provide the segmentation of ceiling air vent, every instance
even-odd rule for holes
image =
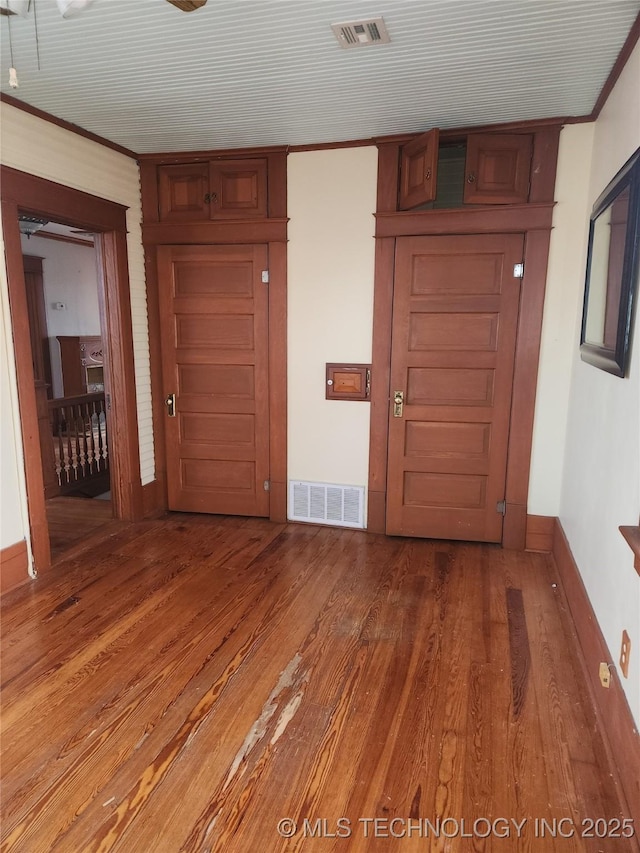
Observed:
[[[382,17],[370,19],[334,24],[331,27],[341,47],[346,48],[363,47],[372,45],[390,43],[390,38]]]

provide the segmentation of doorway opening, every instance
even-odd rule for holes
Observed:
[[[126,208],[114,202],[7,167],[2,166],[2,222],[15,362],[33,570],[34,576],[51,568],[52,557],[45,491],[45,471],[40,436],[40,420],[50,424],[47,392],[41,393],[44,409],[39,410],[36,392],[36,369],[30,337],[30,312],[19,222],[24,217],[59,223],[72,231],[86,232],[70,235],[77,239],[93,234],[93,264],[98,285],[99,331],[103,347],[102,364],[75,364],[84,379],[83,396],[91,396],[90,391],[103,386],[104,404],[81,414],[77,419],[79,425],[70,439],[67,433],[70,424],[76,422],[75,413],[67,411],[61,417],[64,446],[57,461],[60,480],[74,481],[79,458],[83,457],[85,468],[99,469],[95,456],[97,449],[102,475],[108,467],[109,480],[96,486],[99,495],[111,491],[111,507],[93,497],[73,495],[85,507],[102,503],[104,516],[124,521],[139,520],[143,515],[143,500],[140,470],[129,280],[128,276]],[[62,334],[60,338],[82,338],[81,334]],[[54,368],[52,364],[49,369],[53,394]],[[68,388],[62,378],[62,393],[68,396]],[[43,295],[46,284],[46,269],[43,265]],[[65,304],[65,300],[54,296],[51,301]],[[45,352],[41,341],[34,349]],[[40,301],[40,311],[46,316],[46,308]],[[86,371],[87,367],[102,368],[96,371]],[[35,246],[33,237],[28,241],[29,247]],[[50,337],[48,327],[41,336]],[[92,454],[92,463],[89,467],[87,459]],[[105,460],[104,435],[107,439]]]
[[[110,440],[106,415],[105,354],[103,325],[100,308],[99,278],[94,235],[81,229],[21,215],[19,219],[29,322],[47,520],[52,558],[56,558],[112,521],[113,517],[110,485]]]

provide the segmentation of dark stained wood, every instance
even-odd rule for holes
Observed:
[[[106,387],[111,402],[109,431],[112,439],[111,469],[113,474],[113,494],[115,513],[120,519],[142,518],[142,501],[139,467],[139,453],[126,240],[126,207],[56,183],[3,166],[0,171],[3,206],[3,227],[18,381],[32,550],[36,571],[47,571],[51,562],[44,501],[44,489],[31,361],[28,349],[28,329],[24,325],[27,318],[21,244],[17,218],[19,210],[26,210],[66,224],[101,233],[96,238],[96,252],[98,260],[100,309],[106,349]]]
[[[100,232],[121,230],[126,234],[126,207],[99,197],[2,165],[0,169],[0,177],[3,199],[10,199],[16,202],[21,210],[85,230]]]
[[[16,201],[7,199],[3,196],[1,205],[2,215],[2,229],[5,246],[5,256],[19,402],[21,434],[24,453],[24,470],[26,483],[32,558],[36,572],[45,571],[50,567],[50,552],[44,501],[45,488],[40,450],[39,423],[30,340],[29,319],[21,242],[18,224],[18,207]],[[4,195],[5,186],[3,182],[0,186]]]
[[[158,164],[171,163],[181,163],[203,161],[228,158],[249,157],[263,157],[275,153],[286,155],[289,146],[276,145],[278,146],[261,146],[240,148],[211,149],[194,151],[142,153],[136,156],[140,163],[147,161]]]
[[[560,520],[556,519],[553,548],[553,559],[560,579],[563,598],[562,605],[570,613],[580,653],[579,660],[583,677],[588,687],[589,701],[596,711],[596,718],[602,731],[608,732],[605,744],[610,751],[613,779],[620,783],[623,794],[622,805],[625,812],[635,821],[636,835],[640,819],[640,738],[615,667],[610,667],[611,685],[608,690],[601,687],[598,671],[600,661],[610,662],[617,659],[608,648],[592,607]]]
[[[395,244],[394,238],[376,239],[375,256],[373,328],[372,379],[370,402],[370,435],[367,530],[374,533],[384,533],[386,528],[386,505],[390,380],[391,343]]]
[[[186,164],[168,165],[158,166],[158,173],[159,217],[161,221],[170,222],[205,220],[209,218],[210,207],[208,198],[209,194],[209,168],[207,163],[190,163]]]
[[[46,499],[55,496],[61,491],[56,474],[56,464],[53,441],[52,429],[47,394],[47,387],[46,383],[36,380],[35,385],[39,428],[40,450],[43,472],[43,477]]]
[[[517,233],[536,230],[547,230],[551,228],[553,211],[553,203],[541,203],[540,204],[508,205],[489,207],[484,206],[454,209],[390,213],[382,212],[376,214],[376,237],[410,236],[420,234],[485,233]]]
[[[47,499],[46,505],[52,556],[54,560],[67,551],[74,545],[80,544],[97,531],[113,523],[113,512],[112,505],[110,500],[62,496]]]
[[[531,663],[531,655],[522,590],[513,588],[506,588],[507,617],[509,630],[509,643],[511,666],[511,679],[513,714],[515,718],[519,718],[525,706]]]
[[[497,511],[497,503],[504,500],[514,360],[521,281],[513,277],[514,264],[523,262],[523,235],[503,235],[468,235],[402,238],[397,240],[394,285],[387,489],[387,533],[438,538],[498,542],[502,541],[502,514]],[[393,400],[398,392],[404,396],[402,411],[396,414]]]
[[[165,434],[165,409],[162,378],[162,359],[159,298],[157,268],[157,252],[154,246],[145,248],[145,271],[149,340],[154,448],[155,478],[158,484],[157,496],[159,508],[168,509],[166,479]]]
[[[270,218],[283,219],[287,217],[287,157],[286,152],[280,151],[271,153],[267,157],[268,203],[268,214]]]
[[[468,136],[464,193],[464,202],[472,204],[520,204],[528,201],[533,140],[531,134],[485,134],[475,133]]]
[[[286,242],[269,243],[269,282],[268,289],[269,311],[269,381],[269,415],[270,493],[269,508],[271,521],[284,522],[287,518],[287,324],[287,251]]]
[[[526,537],[525,546],[526,550],[539,551],[548,553],[552,552],[555,526],[556,521],[555,517],[549,516],[527,515],[526,524]]]
[[[163,223],[149,223],[143,225],[143,241],[146,246],[166,244],[247,243],[287,241],[287,219],[262,219],[243,220],[179,223],[175,222]]]
[[[269,371],[268,286],[261,281],[262,271],[268,269],[267,246],[208,246],[164,246],[158,248],[158,276],[162,338],[163,400],[174,394],[174,416],[165,415],[165,437],[169,507],[175,510],[269,516],[269,494],[264,485],[269,479]]]
[[[550,231],[554,204],[543,203],[449,210],[393,213],[389,209],[390,188],[397,179],[398,159],[391,146],[382,148],[379,160],[378,192],[384,191],[382,206],[379,201],[376,217],[376,262],[374,284],[373,375],[370,440],[369,511],[368,529],[382,532],[386,487],[386,473],[381,475],[381,467],[385,465],[388,436],[387,412],[393,290],[393,264],[395,236],[525,232],[525,273],[518,333],[514,379],[514,401],[507,473],[507,503],[503,535],[504,547],[520,549],[525,548],[529,471],[541,329]]]
[[[96,235],[96,250],[99,286],[98,290],[102,335],[105,346],[104,372],[107,401],[107,425],[112,450],[110,462],[111,489],[115,517],[124,520],[137,520],[143,517],[142,489],[141,485],[133,344],[127,253],[126,231],[118,230]]]
[[[397,212],[400,151],[400,146],[397,142],[379,145],[378,154],[377,193],[377,202],[376,207],[378,213],[388,212],[393,213]]]
[[[31,589],[14,591],[3,599],[3,849],[10,851],[150,850],[231,853],[319,850],[372,851],[446,849],[418,834],[389,842],[389,820],[406,831],[407,819],[465,821],[468,832],[475,819],[526,820],[519,838],[466,839],[450,849],[522,853],[630,853],[638,848],[633,841],[535,838],[534,818],[627,817],[579,668],[571,625],[552,583],[558,578],[548,556],[510,553],[491,546],[390,539],[361,532],[263,521],[181,515],[124,527],[110,535],[106,549],[77,555]],[[350,821],[351,838],[314,842],[304,835],[304,821],[332,833],[340,816]],[[513,702],[512,650],[516,648],[517,678],[522,682],[524,648],[529,648],[528,683]],[[277,822],[286,816],[296,821],[299,829],[289,841],[278,835]],[[381,835],[365,837],[365,818],[378,818]]]
[[[210,193],[210,217],[216,219],[245,219],[266,217],[268,208],[267,187],[267,159],[225,159],[212,161],[210,165],[209,189]]]
[[[640,526],[620,526],[619,529],[621,533],[632,550],[634,555],[634,566],[639,575],[640,573]]]
[[[25,283],[29,316],[29,324],[34,375],[36,380],[45,383],[50,391],[52,380],[46,312],[42,266],[42,258],[38,257],[25,255],[23,261]]]
[[[29,581],[28,570],[28,556],[26,543],[25,539],[5,548],[0,551],[0,593],[4,595],[7,592]]]
[[[639,12],[630,31],[597,99],[591,114],[588,118],[589,121],[595,121],[598,117],[605,103],[621,74],[640,37],[640,14]]]
[[[531,166],[531,184],[528,199],[530,203],[553,203],[554,196],[557,162],[561,126],[557,125],[539,130],[533,135],[533,148]]]
[[[408,210],[433,201],[436,197],[439,133],[437,128],[419,136],[402,146],[401,151],[399,191],[398,198],[398,209],[403,210]]]
[[[138,163],[140,172],[142,206],[144,223],[155,223],[159,222],[159,203],[158,170],[155,162],[147,160],[139,159]]]
[[[63,392],[62,396],[74,396],[81,395],[86,393],[86,384],[84,372],[82,366],[80,352],[80,339],[78,335],[70,336],[58,336],[57,339],[60,349],[63,387]]]
[[[5,93],[0,93],[0,101],[1,101],[50,123],[111,149],[128,157],[136,159],[137,155],[131,150],[72,123],[51,114]]]

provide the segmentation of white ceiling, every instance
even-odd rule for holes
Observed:
[[[32,0],[30,17],[11,19],[14,64],[18,72],[19,89],[8,87],[10,59],[7,18],[1,18],[1,91],[140,153],[281,144],[310,144],[421,130],[590,113],[639,10],[640,0],[208,0],[206,7],[186,15],[163,0],[98,0],[72,18],[62,19],[53,0]],[[383,14],[392,44],[345,50],[336,43],[330,24]],[[38,71],[33,7],[36,3],[40,67]]]

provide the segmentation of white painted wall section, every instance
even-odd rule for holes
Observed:
[[[290,218],[288,252],[288,346],[289,444],[288,451],[289,479],[366,486],[368,478],[370,404],[366,402],[325,400],[325,365],[329,362],[369,363],[371,359],[374,267],[374,213],[376,205],[377,148],[367,146],[294,153],[288,156],[288,214]]]
[[[566,125],[561,132],[555,194],[556,201],[550,243],[537,389],[529,489],[528,512],[535,515],[559,516],[560,500],[572,367],[578,342],[574,330],[582,309],[590,206],[588,177],[591,166],[594,123]]]
[[[595,613],[611,653],[611,662],[617,665],[623,629],[627,630],[631,640],[629,677],[621,681],[637,724],[640,720],[640,578],[634,568],[633,554],[618,530],[618,525],[637,525],[640,512],[640,313],[636,306],[630,367],[626,379],[618,378],[581,361],[578,352],[579,316],[573,326],[573,373],[571,383],[560,517]],[[640,99],[637,94],[640,77],[640,48],[638,44],[595,124],[593,152],[588,203],[588,209],[620,168],[640,145]]]

